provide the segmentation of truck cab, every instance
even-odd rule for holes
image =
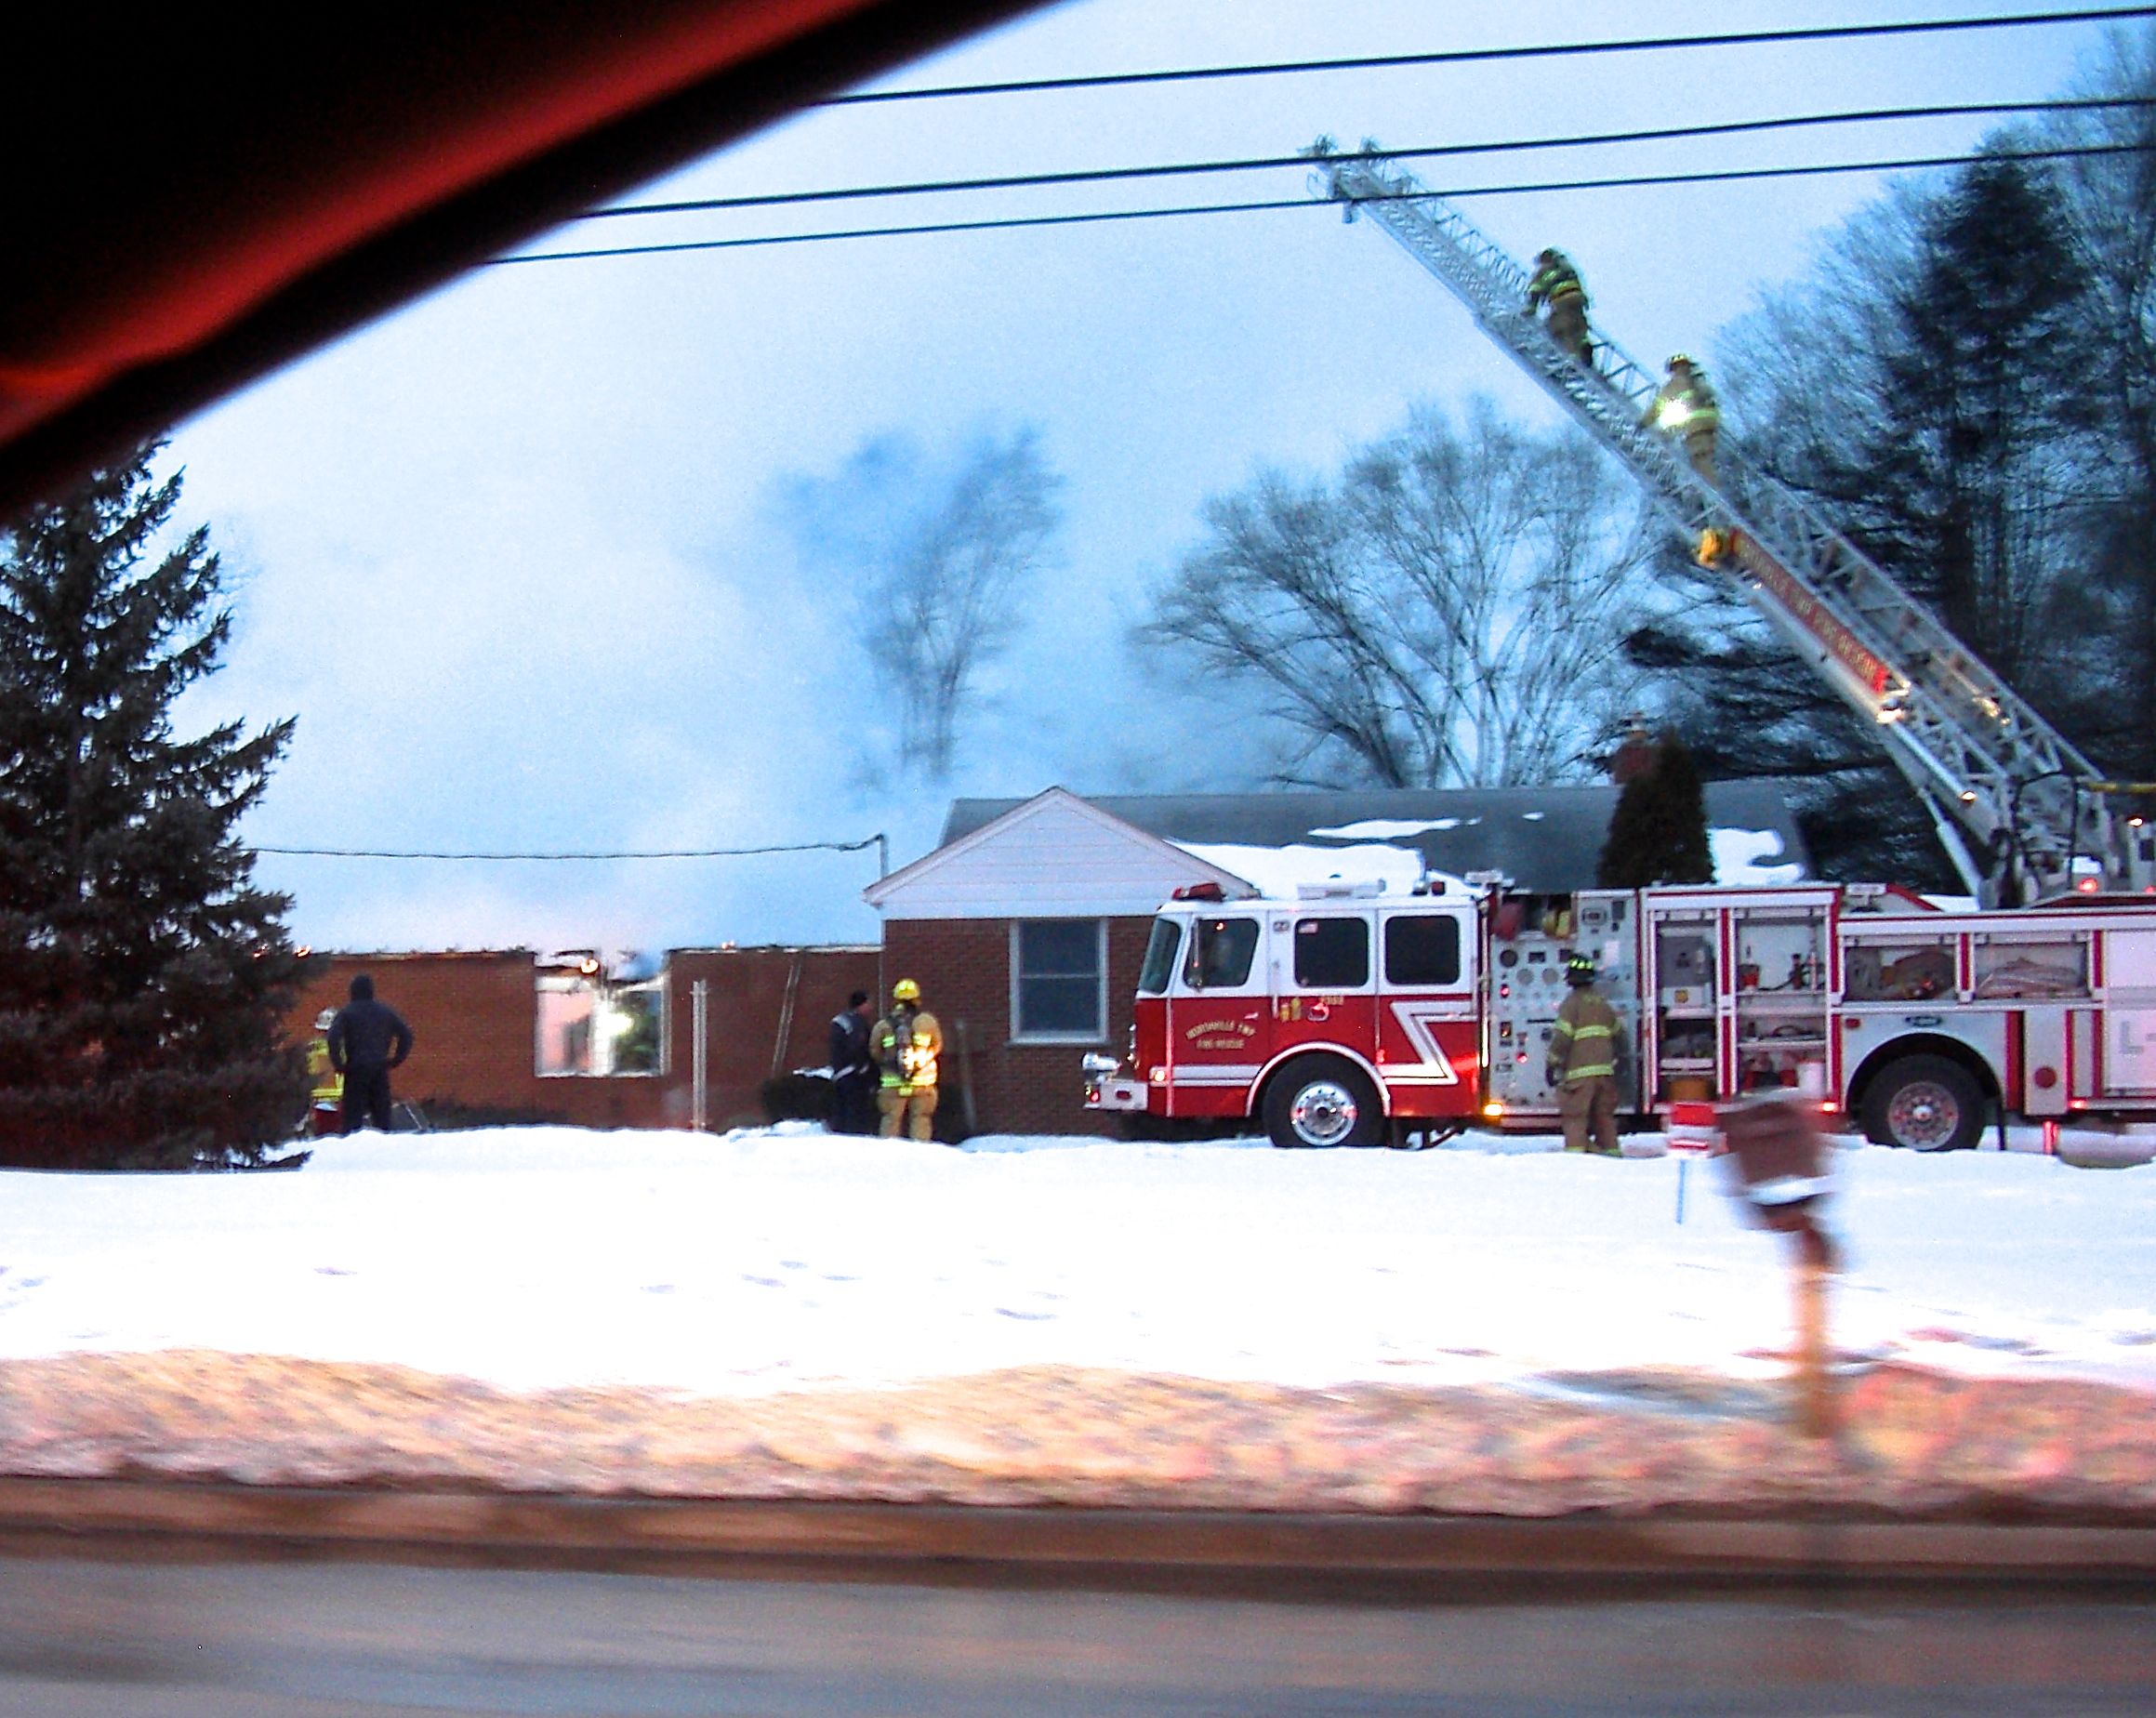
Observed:
[[[1369,882],[1306,885],[1294,899],[1231,898],[1203,885],[1169,905],[1155,920],[1135,998],[1132,1055],[1129,1072],[1088,1067],[1090,1106],[1145,1112],[1163,1118],[1261,1119],[1277,1145],[1314,1146],[1376,1143],[1398,1130],[1458,1128],[1476,1114],[1481,1103],[1480,921],[1476,899],[1458,890],[1388,896]]]

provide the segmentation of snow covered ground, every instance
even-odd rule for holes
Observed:
[[[0,1175],[0,1360],[185,1350],[397,1366],[515,1389],[637,1386],[708,1397],[887,1385],[1019,1368],[1065,1368],[1296,1386],[1525,1384],[1557,1374],[1678,1367],[1739,1380],[1779,1376],[1789,1317],[1779,1241],[1742,1226],[1709,1163],[1690,1167],[1685,1223],[1675,1222],[1679,1161],[1567,1157],[1548,1140],[1476,1137],[1431,1153],[1273,1151],[1261,1142],[1140,1145],[1078,1139],[985,1138],[962,1150],[779,1129],[726,1135],[526,1130],[327,1141],[298,1173],[179,1176]],[[2156,1391],[2156,1167],[2098,1171],[2017,1151],[1923,1156],[1844,1142],[1832,1220],[1849,1255],[1834,1301],[1834,1339],[1854,1356],[2017,1379],[2087,1379]]]

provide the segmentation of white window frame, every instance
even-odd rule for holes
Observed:
[[[1009,921],[1008,954],[1010,1042],[1017,1045],[1038,1044],[1105,1044],[1108,1034],[1107,984],[1108,980],[1108,921],[1104,918],[1075,916],[1044,916]],[[1026,1032],[1022,1028],[1022,981],[1021,954],[1023,927],[1028,924],[1091,922],[1094,926],[1096,944],[1095,1028],[1089,1032]]]

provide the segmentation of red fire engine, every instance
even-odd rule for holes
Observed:
[[[1538,895],[1434,880],[1414,894],[1385,894],[1376,883],[1316,885],[1295,899],[1230,898],[1213,883],[1183,892],[1157,917],[1139,985],[1129,1065],[1087,1059],[1087,1107],[1174,1119],[1259,1119],[1278,1146],[1318,1146],[1430,1141],[1478,1120],[1514,1127],[1554,1125],[1556,1097],[1544,1081],[1544,1051],[1563,994],[1566,952],[1590,952],[1630,1045],[1625,1108],[1652,1116],[1674,1103],[1791,1088],[1849,1117],[1878,1142],[1931,1150],[1973,1145],[1990,1117],[2156,1116],[2156,905],[2070,898],[2052,907],[1948,913],[1899,890],[1877,886],[1676,887]]]

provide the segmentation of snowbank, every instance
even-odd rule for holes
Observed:
[[[1426,1154],[1276,1152],[1254,1141],[1187,1145],[1004,1138],[949,1147],[832,1137],[801,1128],[708,1135],[525,1130],[330,1143],[298,1173],[189,1177],[8,1175],[0,1284],[0,1472],[170,1472],[291,1483],[405,1476],[508,1486],[766,1495],[1270,1501],[1276,1507],[1547,1508],[1841,1501],[1921,1511],[2000,1494],[2070,1508],[2156,1508],[2156,1168],[2098,1173],[2017,1151],[1927,1157],[1855,1146],[1841,1151],[1836,1221],[1851,1253],[1833,1309],[1853,1424],[1845,1447],[1805,1447],[1782,1423],[1788,1302],[1777,1241],[1742,1226],[1697,1165],[1676,1223],[1677,1161],[1567,1157],[1544,1140],[1487,1140]]]

